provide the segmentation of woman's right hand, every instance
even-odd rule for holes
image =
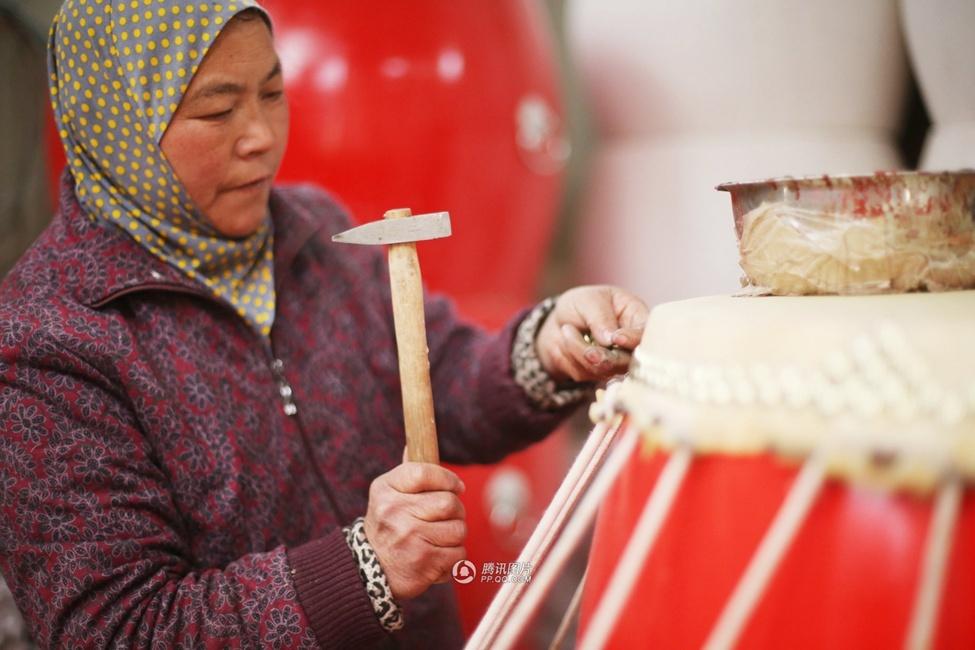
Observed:
[[[406,462],[377,478],[370,485],[368,508],[364,521],[366,537],[376,553],[396,600],[413,598],[421,594],[433,584],[449,580],[453,564],[466,558],[463,544],[466,537],[465,509],[458,496],[464,491],[464,484],[454,473],[438,465],[427,463]]]

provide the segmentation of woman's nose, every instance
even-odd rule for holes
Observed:
[[[247,117],[243,133],[237,142],[238,156],[247,157],[266,152],[271,149],[274,143],[275,135],[268,118],[260,108],[252,110]]]

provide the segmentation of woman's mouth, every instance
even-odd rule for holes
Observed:
[[[253,180],[230,188],[229,191],[252,191],[262,189],[269,180],[269,176],[265,176]]]

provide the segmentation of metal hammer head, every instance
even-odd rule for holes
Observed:
[[[332,241],[344,243],[371,245],[381,245],[422,241],[447,237],[451,235],[451,226],[448,212],[440,212],[407,217],[397,218],[389,213],[398,211],[389,211],[385,219],[369,222],[334,235]]]

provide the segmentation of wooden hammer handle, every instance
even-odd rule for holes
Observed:
[[[397,345],[407,447],[407,459],[411,461],[438,463],[439,457],[426,335],[423,292],[419,263],[415,243],[398,243],[388,246],[388,257],[395,331]],[[409,208],[386,211],[383,218],[390,219],[411,217]]]

